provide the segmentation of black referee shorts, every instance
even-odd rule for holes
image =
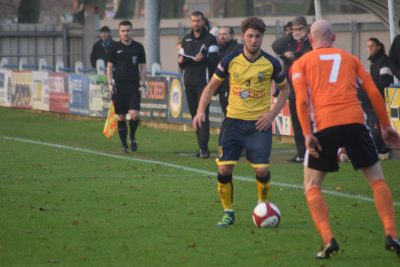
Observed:
[[[378,153],[369,130],[364,124],[349,124],[348,125],[344,125],[327,128],[315,134],[322,147],[319,158],[313,157],[307,153],[304,163],[304,166],[325,172],[333,172],[338,170],[339,166],[337,156],[337,152],[340,147],[344,147],[350,159],[354,169],[360,169],[370,167],[378,161]]]
[[[141,96],[139,90],[140,84],[135,82],[131,83],[124,82],[124,83],[119,82],[115,84],[116,89],[116,93],[113,95],[112,100],[114,101],[115,109],[115,114],[127,114],[129,110],[135,110],[140,111],[140,106]]]

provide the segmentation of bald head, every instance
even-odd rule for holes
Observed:
[[[331,47],[335,39],[335,35],[333,32],[331,23],[325,20],[317,20],[312,24],[310,32],[311,34],[311,40],[313,48],[314,49],[322,47]]]

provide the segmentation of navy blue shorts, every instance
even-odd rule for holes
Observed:
[[[140,110],[140,106],[141,96],[139,90],[139,83],[123,83],[119,82],[121,83],[116,83],[116,92],[113,96],[112,98],[114,102],[115,108],[115,113],[118,114],[127,114],[129,110],[135,110],[139,111]]]
[[[307,167],[325,172],[333,172],[339,170],[339,166],[337,158],[337,152],[340,147],[344,147],[350,159],[354,169],[360,169],[369,167],[375,164],[378,160],[378,153],[369,130],[364,124],[351,124],[347,125],[342,125],[328,128],[314,134],[317,138],[323,150],[320,153],[319,158],[311,157],[307,151],[303,166]]]
[[[269,166],[269,159],[271,151],[272,141],[272,129],[270,126],[267,130],[261,131],[256,130],[256,121],[247,121],[238,119],[226,118],[222,125],[219,140],[219,155],[216,161],[218,165],[227,165],[236,164],[239,160],[242,149],[246,149],[247,159],[249,161],[253,168],[263,168]]]

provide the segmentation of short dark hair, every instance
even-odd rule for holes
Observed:
[[[229,34],[233,36],[234,35],[234,31],[232,27],[228,26],[223,26],[219,29],[226,28],[224,29],[228,29]]]
[[[190,15],[192,16],[199,17],[199,16],[203,19],[201,20],[205,20],[205,18],[204,14],[200,11],[195,11]]]
[[[249,28],[254,29],[260,32],[260,33],[264,33],[266,30],[266,26],[263,20],[257,17],[249,17],[242,21],[241,25],[242,31],[242,33],[245,33]]]
[[[292,21],[292,26],[297,25],[302,25],[306,27],[307,27],[307,21],[305,17],[303,16],[299,16],[295,17]]]
[[[109,27],[108,26],[104,26],[100,28],[100,32],[106,32],[110,33],[111,31]]]
[[[287,29],[292,28],[292,21],[287,22],[284,26],[285,31]]]
[[[118,26],[118,27],[125,26],[130,26],[132,29],[132,23],[128,20],[124,20],[120,22]]]

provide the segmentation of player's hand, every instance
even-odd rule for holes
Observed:
[[[388,146],[388,147],[396,149],[400,149],[400,137],[396,130],[393,127],[389,126],[390,127],[383,128],[381,129],[382,133],[382,137],[384,141]]]
[[[204,59],[204,55],[202,53],[198,53],[194,59],[194,61],[199,62],[203,60]]]
[[[196,132],[200,127],[201,127],[203,122],[205,122],[206,118],[206,117],[205,113],[203,113],[197,112],[197,113],[193,119],[192,122],[192,126]]]
[[[183,64],[184,62],[185,61],[183,56],[179,55],[178,58],[178,62],[179,64]]]
[[[285,57],[291,60],[294,60],[295,56],[293,52],[291,51],[286,51],[285,53],[284,51],[284,55],[283,53],[284,57]]]
[[[319,158],[319,152],[323,151],[322,150],[322,148],[317,138],[313,135],[306,135],[304,136],[305,140],[305,144],[306,148],[311,156],[316,157],[314,158]]]
[[[145,85],[144,87],[143,85],[139,87],[139,91],[141,95],[141,97],[147,96],[146,95],[147,91]]]
[[[261,131],[263,131],[269,128],[271,125],[274,119],[274,116],[272,116],[271,112],[264,112],[259,118],[256,123],[256,130]]]
[[[113,84],[109,84],[108,87],[110,92],[109,97],[111,99],[112,99],[114,94],[116,93],[116,89],[114,85]]]

